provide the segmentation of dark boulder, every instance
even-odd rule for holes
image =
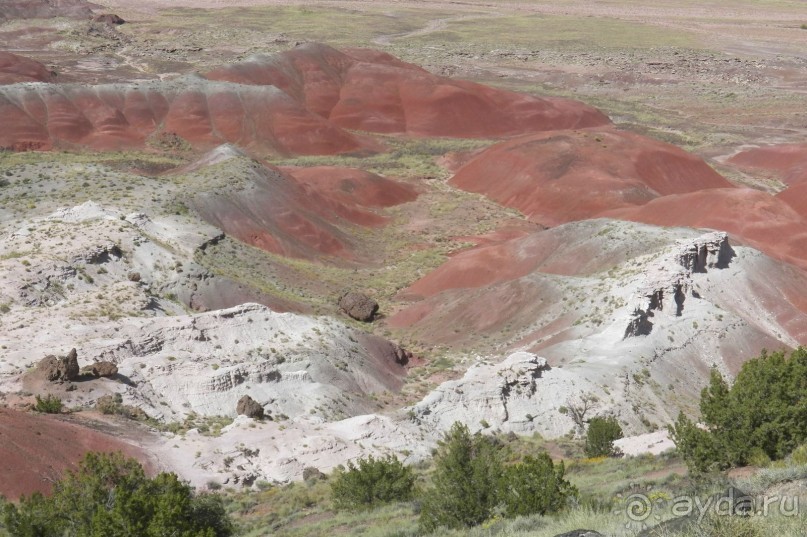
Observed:
[[[110,378],[116,376],[118,372],[118,368],[113,362],[105,361],[97,362],[82,368],[80,372],[82,376],[91,376],[96,378],[103,377]]]
[[[115,14],[98,14],[93,19],[94,22],[106,24],[111,25],[123,25],[126,21],[119,16]]]
[[[364,294],[356,292],[348,292],[341,297],[339,301],[339,306],[347,315],[356,320],[364,322],[372,322],[380,306],[376,301]]]
[[[406,366],[414,356],[412,352],[405,349],[397,345],[395,345],[393,350],[395,362],[399,365]]]
[[[259,419],[264,418],[264,410],[262,406],[248,395],[245,395],[239,399],[236,410],[238,415],[244,415],[250,418]]]
[[[593,530],[578,529],[565,533],[556,535],[555,537],[604,537],[604,535],[600,533]]]

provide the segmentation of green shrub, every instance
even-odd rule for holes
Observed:
[[[623,437],[623,432],[618,422],[615,417],[594,417],[589,422],[586,437],[585,448],[585,452],[588,457],[594,457],[613,456],[617,454],[614,445],[614,441]]]
[[[43,398],[38,395],[36,396],[36,400],[34,408],[37,412],[52,414],[57,414],[62,412],[63,406],[61,399],[53,395],[49,394]]]
[[[671,435],[679,451],[693,472],[701,472],[748,464],[752,456],[759,461],[762,453],[772,460],[780,460],[789,454],[807,439],[807,350],[799,348],[786,357],[783,352],[762,355],[745,363],[731,388],[716,369],[711,372],[710,385],[702,391],[700,406],[705,431],[682,414],[670,429]]]
[[[761,537],[764,535],[757,526],[756,521],[753,517],[744,517],[710,514],[704,518],[699,525],[700,535],[707,535],[710,537]]]
[[[791,460],[792,464],[796,465],[803,466],[807,465],[807,444],[803,444],[792,452],[791,456]]]
[[[348,509],[367,508],[390,502],[410,500],[413,496],[415,478],[411,468],[405,466],[394,456],[389,456],[377,459],[372,456],[358,460],[358,464],[354,465],[352,461],[348,463],[346,471],[338,472],[331,486],[331,493],[334,506],[338,509]]]
[[[500,483],[500,498],[504,505],[505,513],[507,517],[523,516],[536,514],[543,515],[560,511],[567,506],[570,499],[577,497],[577,489],[564,479],[565,469],[563,462],[555,466],[548,453],[542,452],[535,457],[527,456],[522,463],[510,466],[506,470]]]
[[[499,503],[499,483],[502,472],[502,456],[493,439],[479,434],[471,435],[467,427],[456,422],[440,442],[434,463],[433,487],[424,494],[420,514],[420,526],[425,532],[430,532],[441,526],[456,528],[475,526],[490,518]]]
[[[747,462],[751,466],[762,468],[768,467],[772,463],[770,458],[760,447],[756,447],[750,450]]]
[[[18,506],[7,504],[4,508],[4,522],[11,537],[114,537],[128,535],[151,537],[170,535],[177,537],[228,537],[233,534],[234,528],[224,509],[221,499],[215,495],[194,496],[189,485],[180,481],[175,474],[162,473],[149,480],[138,462],[119,453],[111,454],[88,453],[80,464],[77,472],[70,471],[53,485],[53,493],[49,498],[37,493],[21,499]]]

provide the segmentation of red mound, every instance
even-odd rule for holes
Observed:
[[[756,148],[740,152],[729,159],[727,163],[743,168],[771,171],[785,183],[791,185],[807,181],[807,144],[787,144]]]
[[[36,415],[14,411],[7,408],[0,408],[0,495],[13,500],[37,491],[45,493],[50,491],[54,479],[60,478],[66,469],[75,469],[86,452],[93,451],[121,451],[127,455],[145,461],[146,457],[139,449],[120,440],[85,427],[63,421],[54,417]]]
[[[449,289],[478,288],[513,280],[534,272],[572,276],[591,274],[625,261],[628,255],[635,253],[633,248],[604,248],[601,233],[603,226],[601,221],[580,222],[576,227],[561,226],[542,232],[528,231],[524,229],[503,236],[501,240],[484,241],[478,246],[458,253],[445,263],[419,280],[401,293],[402,298],[415,299],[432,296]],[[653,231],[644,234],[640,228],[636,228],[634,241],[652,244]],[[494,238],[503,234],[495,233]]]
[[[148,143],[162,144],[174,149],[189,144],[196,148],[208,148],[227,142],[235,143],[247,148],[293,154],[333,154],[359,150],[364,146],[356,137],[303,108],[300,104],[275,88],[252,87],[206,81],[191,77],[171,82],[158,82],[139,85],[74,86],[0,87],[0,113],[4,127],[0,132],[0,147],[17,150],[86,147],[102,150],[112,150],[141,147]]]
[[[519,209],[532,221],[545,225],[553,225],[591,217],[611,209],[642,205],[660,196],[690,192],[706,188],[731,187],[729,183],[700,159],[676,147],[635,134],[609,129],[541,133],[506,141],[484,151],[460,169],[450,183],[467,191],[481,193],[506,206]]]
[[[798,214],[807,219],[807,182],[794,185],[779,193],[776,198],[786,203],[795,210]]]
[[[383,224],[387,219],[361,208],[386,208],[414,200],[418,197],[415,189],[409,185],[391,180],[360,169],[323,166],[307,168],[286,168],[282,170],[288,173],[309,192],[320,197],[334,213],[354,223],[371,226]]]
[[[358,170],[328,167],[294,171],[301,177],[300,182],[290,175],[272,166],[252,163],[246,172],[246,184],[198,195],[192,203],[203,218],[239,240],[268,251],[286,256],[318,259],[323,255],[340,257],[344,259],[356,259],[353,241],[348,233],[339,228],[345,224],[372,226],[383,224],[387,219],[373,212],[369,208],[386,207],[414,199],[415,193],[409,186]]]
[[[378,51],[352,49],[342,52],[321,44],[310,44],[270,57],[257,57],[248,61],[216,69],[206,75],[209,79],[260,85],[274,85],[289,94],[314,112],[344,128],[383,133],[403,133],[419,136],[440,136],[468,138],[506,136],[541,131],[606,125],[610,121],[600,111],[575,101],[552,98],[543,98],[492,88],[478,84],[435,76],[420,68]]]
[[[786,202],[763,192],[745,188],[707,190],[686,194],[668,196],[654,200],[641,207],[625,208],[604,213],[600,216],[636,221],[664,226],[680,226],[723,230],[737,236],[744,242],[764,252],[774,258],[807,268],[807,221]]]
[[[0,51],[0,85],[11,84],[22,82],[49,82],[52,78],[52,73],[42,64],[34,60],[6,52]]]
[[[599,219],[573,223],[508,239],[499,244],[485,244],[457,255],[401,293],[402,297],[417,301],[391,317],[388,322],[392,327],[405,328],[432,344],[480,344],[503,343],[540,352],[548,358],[568,359],[569,351],[563,343],[600,332],[605,327],[577,322],[594,312],[599,317],[602,297],[590,285],[607,270],[676,243],[676,233],[653,226],[621,223]],[[744,290],[738,294],[715,292],[710,298],[720,306],[743,317],[753,329],[728,336],[718,354],[739,367],[738,357],[751,356],[763,347],[776,348],[781,345],[770,335],[769,320],[774,318],[796,342],[807,343],[807,273],[793,266],[762,255],[745,255],[741,270],[734,271],[723,283]],[[740,189],[716,191],[733,195]],[[587,280],[587,275],[596,275],[594,280]],[[576,306],[568,309],[569,299]]]
[[[294,179],[275,168],[257,168],[243,187],[201,194],[194,199],[193,204],[195,208],[205,220],[221,229],[227,234],[247,243],[270,252],[288,256],[314,259],[322,255],[354,258],[350,238],[320,214],[321,207]]]
[[[92,15],[91,8],[96,6],[84,0],[2,0],[2,9],[0,9],[0,20],[9,19],[50,18],[59,17],[87,19]]]

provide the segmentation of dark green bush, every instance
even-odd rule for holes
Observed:
[[[346,470],[337,473],[331,486],[331,493],[334,506],[338,509],[350,509],[367,508],[384,503],[409,500],[413,497],[415,478],[411,468],[405,466],[394,456],[390,455],[386,457],[377,459],[372,456],[365,458],[359,459],[357,465],[349,462]]]
[[[36,396],[36,400],[34,408],[37,412],[52,414],[56,414],[61,413],[63,406],[61,399],[53,395],[49,394],[43,398],[38,395]]]
[[[499,502],[499,483],[503,470],[501,453],[493,439],[479,434],[471,435],[466,426],[455,423],[439,444],[434,463],[433,487],[424,494],[420,516],[420,525],[423,530],[429,532],[441,526],[453,528],[471,527],[479,524],[491,517]]]
[[[5,505],[3,520],[11,537],[115,537],[128,536],[151,537],[228,537],[233,534],[234,528],[225,511],[221,499],[214,495],[195,496],[188,485],[180,481],[175,474],[162,473],[149,480],[138,462],[119,453],[111,454],[88,453],[76,472],[68,471],[64,477],[55,483],[50,498],[38,493],[22,498],[18,506],[11,504]]]
[[[548,453],[542,452],[535,457],[527,456],[522,463],[508,467],[504,473],[500,486],[500,496],[507,517],[525,516],[535,514],[544,515],[557,512],[565,508],[571,498],[577,497],[577,489],[564,478],[566,468],[562,462],[555,466]]]
[[[623,437],[623,432],[618,422],[615,417],[593,417],[589,422],[586,437],[585,452],[588,457],[594,457],[613,456],[617,454],[614,445],[614,441]]]
[[[787,357],[784,352],[766,353],[745,363],[731,388],[716,369],[712,371],[709,386],[702,391],[700,404],[702,429],[682,413],[670,429],[671,435],[679,451],[693,472],[703,472],[747,464],[752,456],[757,457],[762,453],[772,460],[782,459],[807,440],[807,350],[799,348]]]
[[[535,456],[526,456],[521,463],[504,466],[505,450],[495,438],[478,434],[471,434],[466,426],[455,423],[439,444],[434,461],[433,487],[425,492],[422,498],[420,525],[423,532],[433,532],[437,527],[466,528],[478,525],[501,513],[508,517],[538,514],[543,515],[559,511],[566,507],[570,499],[577,497],[577,490],[565,478],[564,464],[555,465],[547,453],[542,452]]]

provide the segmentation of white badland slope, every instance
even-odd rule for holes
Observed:
[[[332,319],[277,313],[255,304],[198,313],[187,311],[174,297],[190,298],[218,280],[192,261],[194,252],[220,237],[219,231],[179,217],[153,219],[141,214],[126,215],[89,203],[5,231],[0,240],[0,303],[5,305],[0,321],[0,390],[6,393],[57,393],[70,406],[92,407],[100,396],[120,393],[122,401],[163,422],[180,421],[189,415],[234,417],[237,399],[248,394],[264,406],[274,420],[259,422],[240,416],[216,438],[191,431],[184,435],[144,435],[143,443],[161,463],[199,486],[211,480],[240,484],[299,478],[307,465],[326,471],[362,454],[394,452],[410,461],[425,458],[442,432],[456,420],[478,429],[561,435],[575,428],[574,420],[561,408],[596,399],[590,413],[616,413],[630,433],[639,433],[665,422],[690,405],[713,365],[728,375],[762,346],[796,345],[791,327],[807,321],[784,289],[802,284],[801,275],[751,249],[730,245],[726,235],[689,230],[667,230],[623,222],[571,223],[591,237],[593,224],[657,237],[652,248],[620,256],[602,270],[578,276],[531,274],[525,280],[546,280],[592,299],[575,301],[576,317],[542,339],[506,345],[500,354],[467,357],[468,370],[461,379],[447,382],[414,406],[380,416],[374,393],[398,390],[406,373],[396,346],[365,334]],[[119,377],[56,385],[31,377],[30,367],[47,354],[62,355],[75,346],[81,366],[103,359],[118,364]],[[532,328],[553,324],[558,313],[550,308],[530,320]]]
[[[540,296],[530,294],[531,285],[546,291],[546,296],[558,296],[558,289],[582,298],[568,304],[559,300],[542,310],[544,316],[529,320],[510,346],[517,351],[504,358],[480,357],[461,379],[445,383],[410,410],[416,422],[428,430],[443,430],[456,420],[466,423],[472,430],[497,430],[558,436],[576,429],[571,410],[589,406],[586,417],[604,413],[616,415],[630,435],[649,431],[672,421],[680,410],[692,410],[713,366],[729,378],[737,372],[742,362],[758,354],[762,348],[773,350],[795,346],[802,342],[794,328],[807,321],[800,295],[789,291],[804,289],[805,277],[800,271],[773,261],[754,249],[731,245],[725,233],[677,229],[666,243],[586,275],[566,276],[536,272],[522,278],[469,292],[475,302],[491,304],[490,296],[512,296],[515,288],[529,298],[522,307],[529,312]],[[624,236],[637,236],[637,231],[668,235],[670,230],[623,222],[597,221],[568,224],[596,237],[597,226],[625,231]],[[456,299],[463,291],[452,290],[429,300],[447,300],[457,309],[474,306]]]

